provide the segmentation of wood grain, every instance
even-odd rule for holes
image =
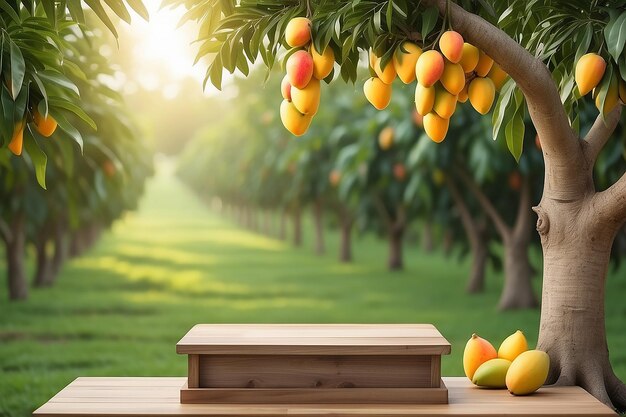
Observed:
[[[326,355],[319,356],[281,355],[248,356],[240,355],[201,355],[199,369],[200,378],[198,387],[205,388],[374,388],[412,388],[439,387],[440,378],[431,384],[431,356],[348,356]]]
[[[181,389],[180,394],[181,403],[190,404],[323,404],[347,404],[358,403],[381,404],[446,404],[448,400],[448,391],[441,380],[438,388],[281,388],[266,389],[262,388],[246,389],[217,388],[201,389],[189,388],[185,386]]]
[[[200,387],[200,356],[192,354],[188,356],[188,388],[196,388]],[[208,374],[208,371],[205,371],[205,374]]]
[[[425,405],[335,404],[318,405],[312,404],[237,405],[211,404],[180,404],[179,391],[188,378],[110,378],[78,378],[34,413],[35,417],[86,417],[90,416],[107,417],[154,416],[227,416],[245,417],[268,416],[311,417],[323,416],[346,417],[453,416],[460,417],[465,416],[548,417],[553,416],[600,417],[617,416],[612,411],[579,387],[544,387],[532,396],[514,397],[504,390],[486,390],[475,387],[465,378],[443,378],[449,392],[449,404],[437,405]]]

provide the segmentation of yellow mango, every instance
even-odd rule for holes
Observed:
[[[301,47],[309,43],[311,39],[311,22],[308,18],[304,17],[297,17],[290,20],[285,30],[285,39],[288,45],[293,48],[297,47]]]
[[[474,70],[479,77],[484,77],[488,74],[491,69],[494,62],[492,58],[485,53],[479,49],[479,59],[477,64]]]
[[[442,118],[434,112],[430,112],[423,117],[423,123],[424,129],[429,138],[438,144],[444,140],[448,130],[449,124],[449,119]]]
[[[312,119],[312,115],[306,115],[299,112],[293,103],[286,100],[283,100],[280,107],[280,114],[281,120],[286,129],[294,135],[299,136],[303,135],[308,129]]]
[[[313,44],[311,47],[311,53],[313,60],[313,75],[316,79],[321,80],[325,78],[330,74],[333,69],[335,58],[333,49],[328,45],[322,54],[318,53]]]
[[[392,84],[397,74],[393,62],[393,60],[389,60],[384,67],[381,66],[382,60],[381,58],[376,58],[374,65],[374,69],[379,79],[386,84]]]
[[[415,72],[415,68],[418,58],[422,53],[422,49],[412,42],[405,41],[396,50],[393,56],[393,64],[398,76],[404,84],[409,84],[414,81],[416,77]]]
[[[418,58],[415,69],[418,82],[424,86],[429,87],[435,84],[442,76],[444,68],[444,60],[442,54],[434,50],[430,50],[422,53]]]
[[[300,113],[310,115],[315,115],[318,111],[320,100],[320,82],[317,78],[312,78],[307,86],[302,89],[291,87],[291,96],[293,104]]]
[[[424,116],[432,110],[435,100],[436,90],[434,86],[428,87],[423,86],[422,84],[418,83],[416,87],[415,94],[415,100],[416,110],[419,115]]]
[[[509,336],[503,341],[498,350],[498,357],[509,361],[513,361],[520,354],[528,350],[528,344],[526,338],[521,330],[517,330],[517,331]]]
[[[495,87],[491,79],[478,77],[471,81],[468,91],[468,95],[470,102],[476,111],[484,115],[488,113],[495,99]]]
[[[508,75],[498,64],[494,62],[491,69],[487,75],[487,77],[493,81],[496,91],[499,91],[506,81],[507,81]]]
[[[433,111],[437,113],[441,118],[448,119],[452,116],[456,109],[457,97],[453,95],[444,89],[441,88],[436,91],[434,104],[433,107]]]
[[[443,33],[439,41],[439,46],[441,51],[446,58],[453,63],[458,63],[461,59],[463,54],[463,50],[464,42],[463,38],[458,32],[449,30]]]
[[[372,77],[365,82],[364,87],[364,93],[367,99],[373,106],[379,110],[381,110],[387,107],[391,99],[392,89],[391,85],[386,84],[376,77]]]
[[[479,50],[474,46],[468,43],[464,43],[462,57],[459,63],[462,67],[465,73],[469,73],[473,71],[476,67],[478,63],[479,59]]]
[[[604,104],[604,111],[603,113],[605,117],[619,104],[619,93],[618,80],[614,73],[610,81],[609,88],[608,88]],[[596,93],[595,102],[596,106],[599,111],[601,107],[600,95]]]
[[[440,79],[441,84],[443,85],[445,89],[453,95],[458,95],[464,87],[465,83],[465,74],[461,65],[459,64],[453,63],[450,61],[446,61],[444,65],[444,70]]]
[[[575,79],[580,95],[583,96],[587,94],[595,88],[599,84],[603,77],[606,69],[606,61],[600,55],[593,53],[589,53],[582,56],[577,63],[575,69]]]
[[[532,393],[539,389],[545,382],[547,378],[550,366],[550,361],[549,356],[545,352],[537,350],[532,350],[521,353],[512,363],[506,375],[506,386],[510,393],[516,395],[527,395]]]
[[[468,341],[465,348],[463,356],[463,361],[464,371],[467,377],[472,380],[475,372],[482,364],[489,360],[497,358],[497,352],[491,343],[475,334],[474,333]]]

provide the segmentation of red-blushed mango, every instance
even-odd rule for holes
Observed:
[[[318,110],[320,102],[320,82],[317,78],[312,78],[307,86],[302,89],[294,88],[291,89],[292,102],[298,111],[303,114],[311,115],[315,115]]]
[[[461,65],[456,63],[451,62],[446,60],[443,73],[440,79],[440,81],[444,88],[453,95],[458,95],[464,87],[465,83],[465,74]]]
[[[407,174],[405,166],[401,163],[395,163],[393,167],[393,174],[396,180],[400,182],[403,182],[406,178],[406,174]]]
[[[389,60],[383,68],[382,65],[382,58],[377,58],[375,61],[374,68],[375,72],[380,80],[386,84],[392,84],[397,74],[392,60]]]
[[[15,125],[11,140],[9,144],[8,143],[8,148],[13,154],[18,156],[22,154],[23,146],[23,140],[24,130],[25,124],[20,122]]]
[[[292,48],[301,47],[309,43],[311,39],[311,22],[308,18],[304,17],[297,17],[291,19],[287,25],[285,32],[285,39],[287,44]]]
[[[408,84],[414,81],[416,77],[415,72],[415,68],[418,58],[422,53],[422,49],[413,42],[405,41],[395,51],[393,57],[393,63],[398,76],[403,83]]]
[[[482,51],[479,50],[479,59],[477,64],[474,70],[479,77],[484,77],[488,74],[492,67],[494,62],[492,58]]]
[[[282,80],[281,83],[281,93],[283,98],[289,101],[291,101],[291,89],[292,87],[289,81],[289,79],[288,75],[285,75]]]
[[[619,80],[619,85],[618,90],[619,96],[622,103],[622,104],[626,104],[626,81],[625,81],[622,79]]]
[[[57,121],[49,114],[45,117],[35,108],[33,115],[33,119],[36,129],[38,133],[45,137],[50,137],[55,131],[57,127]]]
[[[312,77],[313,73],[313,58],[307,51],[299,50],[289,57],[286,64],[286,72],[291,86],[297,88],[303,88],[308,84]]]
[[[466,83],[460,93],[458,94],[457,99],[459,102],[464,103],[468,100],[468,93],[469,83]]]
[[[448,130],[449,124],[449,119],[442,118],[434,112],[430,112],[424,116],[423,121],[424,130],[430,139],[437,143],[439,143],[444,140]]]
[[[387,126],[380,131],[378,138],[378,143],[380,148],[385,151],[390,149],[393,145],[395,135],[395,131],[393,127]]]
[[[479,60],[479,50],[474,46],[468,43],[463,43],[463,50],[462,57],[459,63],[462,67],[465,73],[469,73],[475,70]]]
[[[391,85],[386,84],[376,77],[372,77],[365,82],[364,87],[364,93],[367,99],[376,109],[381,110],[387,107],[391,99],[392,89]]]
[[[308,130],[313,116],[300,113],[293,104],[293,103],[286,100],[283,100],[280,107],[280,114],[281,120],[286,129],[294,135],[299,136],[303,135]]]
[[[454,31],[445,31],[442,35],[439,41],[439,46],[441,51],[446,58],[453,63],[458,63],[461,59],[463,54],[463,50],[464,42],[463,38],[458,32]]]
[[[499,91],[506,81],[507,81],[508,75],[498,64],[494,62],[491,69],[487,75],[487,77],[493,81],[496,91]]]
[[[603,77],[606,69],[606,61],[600,55],[593,53],[589,53],[582,56],[576,64],[575,73],[575,79],[580,95],[583,96],[587,94],[595,88],[599,84]]]
[[[438,51],[430,50],[429,51],[423,52],[418,59],[416,65],[416,75],[418,82],[424,86],[429,87],[435,84],[442,76],[444,69],[444,60],[442,55]]]
[[[418,83],[416,87],[415,94],[415,102],[416,110],[419,115],[424,116],[428,113],[431,112],[435,101],[436,90],[434,86],[426,87]]]
[[[456,95],[453,95],[444,89],[442,88],[438,88],[435,95],[435,99],[433,107],[433,111],[441,117],[445,119],[449,119],[454,113],[456,108],[457,99]]]
[[[619,94],[618,79],[614,73],[611,78],[604,103],[604,108],[603,115],[606,117],[619,103]],[[601,110],[601,105],[600,94],[597,94],[595,98],[595,103],[598,110]]]
[[[497,358],[497,352],[491,343],[475,334],[472,334],[471,338],[468,341],[464,350],[463,359],[463,363],[464,371],[467,377],[472,380],[475,372],[481,365],[489,360]]]
[[[313,44],[311,48],[311,52],[313,59],[313,75],[316,79],[321,80],[325,78],[330,74],[333,69],[335,57],[333,49],[328,45],[321,55],[318,53]]]
[[[477,77],[471,81],[468,91],[468,95],[470,102],[476,111],[484,115],[488,113],[493,103],[495,96],[495,87],[492,79]]]

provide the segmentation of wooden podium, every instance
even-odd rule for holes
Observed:
[[[450,345],[434,326],[429,324],[401,324],[397,325],[349,324],[334,325],[288,324],[205,325],[201,324],[193,327],[177,344],[177,353],[188,355],[188,371],[187,382],[180,390],[180,403],[253,404],[443,404],[448,403],[448,391],[441,378],[441,355],[450,353]]]

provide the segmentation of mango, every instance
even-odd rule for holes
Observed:
[[[57,121],[49,114],[45,118],[35,107],[33,114],[33,119],[35,127],[39,134],[45,137],[50,137],[55,131],[57,127]]]
[[[375,72],[380,80],[386,84],[391,84],[395,79],[397,74],[392,60],[388,61],[384,67],[384,69],[381,65],[382,58],[377,58],[374,64],[374,68]]]
[[[395,50],[393,57],[393,63],[398,76],[404,84],[410,84],[416,79],[415,68],[418,58],[422,53],[422,49],[413,42],[405,41]]]
[[[311,39],[311,21],[305,17],[297,17],[291,19],[287,25],[285,31],[285,40],[288,45],[293,48],[301,47],[309,43]]]
[[[510,393],[514,395],[527,395],[532,393],[539,389],[545,382],[547,378],[550,366],[550,360],[548,354],[542,351],[536,350],[530,350],[520,354],[511,364],[506,375],[506,386]]]
[[[323,54],[318,53],[313,44],[311,48],[311,53],[313,60],[313,77],[319,80],[323,80],[325,78],[330,74],[333,69],[335,58],[333,49],[328,45],[322,53]]]
[[[575,79],[580,95],[583,96],[587,94],[597,86],[603,78],[606,68],[606,61],[600,55],[593,53],[589,53],[582,56],[577,63],[575,69]]]
[[[484,115],[488,113],[495,99],[495,88],[492,79],[478,77],[471,81],[468,90],[468,95],[470,102],[476,111]]]
[[[506,81],[507,81],[508,75],[498,64],[494,62],[491,69],[487,75],[487,78],[489,78],[493,81],[496,91],[499,91]]]
[[[281,91],[282,97],[286,100],[291,101],[291,89],[292,87],[289,81],[289,79],[288,75],[285,75],[282,80],[281,83]]]
[[[423,117],[423,123],[424,129],[429,138],[438,144],[444,140],[448,130],[449,124],[449,119],[442,118],[434,112],[430,112]]]
[[[528,350],[528,344],[526,338],[521,330],[517,330],[517,331],[509,336],[503,341],[498,350],[498,357],[512,362],[514,359],[522,353]],[[520,186],[521,184],[521,178],[520,180]]]
[[[22,154],[23,146],[23,139],[25,124],[19,121],[14,127],[14,129],[10,143],[8,144],[8,148],[13,154],[18,156]]]
[[[472,336],[468,341],[464,350],[463,361],[464,371],[467,377],[472,380],[475,373],[479,366],[489,360],[497,358],[497,352],[491,343],[475,334],[472,334]]]
[[[464,42],[463,38],[458,32],[449,30],[443,33],[439,41],[439,46],[441,51],[446,58],[453,63],[458,63],[461,59],[463,54],[463,50]]]
[[[394,177],[397,181],[402,182],[406,179],[407,172],[405,166],[401,163],[395,163],[393,167],[393,173]]]
[[[465,85],[465,74],[461,65],[446,60],[444,66],[444,70],[441,77],[440,81],[444,88],[453,95],[458,95],[461,91]]]
[[[472,45],[468,43],[464,43],[462,57],[459,63],[462,67],[465,73],[469,73],[475,70],[479,60],[479,49]]]
[[[449,119],[454,113],[456,109],[457,98],[456,95],[453,95],[444,89],[442,88],[436,90],[434,105],[433,106],[433,111],[437,113],[441,117],[445,119]]]
[[[286,129],[294,135],[299,136],[303,135],[308,129],[312,119],[312,115],[306,115],[299,112],[293,103],[286,100],[283,100],[280,107],[280,114],[281,120]]]
[[[383,128],[379,134],[378,139],[379,147],[385,151],[390,149],[393,145],[394,140],[395,136],[395,131],[393,127],[389,126]]]
[[[477,64],[474,70],[479,77],[484,77],[488,74],[491,69],[494,62],[492,58],[485,53],[479,49],[479,59]]]
[[[622,79],[619,80],[618,93],[622,104],[626,104],[626,81],[625,81]]]
[[[338,186],[341,180],[341,173],[339,170],[335,169],[329,173],[329,180],[330,184],[334,187]]]
[[[369,54],[369,65],[372,69],[373,70],[375,66],[376,61],[378,58],[378,57],[374,51],[370,47]]]
[[[604,110],[603,115],[606,117],[619,103],[619,92],[618,81],[617,77],[614,73],[610,81],[605,100],[604,105]],[[600,110],[601,106],[600,96],[598,93],[595,98],[595,103],[598,110]]]
[[[491,388],[506,388],[506,378],[507,372],[511,364],[511,361],[505,359],[498,358],[487,361],[480,365],[473,375],[472,381],[476,386]]]
[[[469,83],[466,83],[460,93],[458,94],[457,99],[459,102],[464,103],[468,100],[468,93]]]
[[[364,87],[364,93],[367,99],[376,109],[381,110],[387,107],[391,99],[392,89],[391,85],[386,84],[376,77],[372,77],[365,82]]]
[[[303,89],[293,88],[291,90],[292,101],[297,110],[302,114],[315,115],[318,110],[320,102],[320,82],[317,78],[312,78],[307,86]]]
[[[436,90],[434,86],[428,87],[423,86],[422,84],[418,83],[416,87],[415,94],[415,100],[416,110],[419,115],[424,116],[432,110],[435,100]]]
[[[306,50],[299,50],[289,57],[286,64],[286,71],[289,83],[296,88],[303,88],[310,83],[313,73],[313,58]]]
[[[429,87],[435,84],[442,76],[444,68],[444,60],[442,55],[437,51],[433,50],[429,50],[420,55],[417,61],[415,70],[417,79],[419,83],[426,87]]]

